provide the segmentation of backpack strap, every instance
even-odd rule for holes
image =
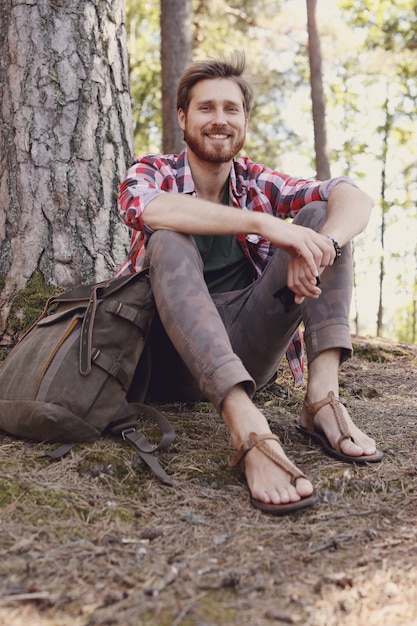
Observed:
[[[80,350],[79,357],[79,370],[82,376],[87,376],[90,374],[92,365],[91,366],[92,354],[92,338],[94,322],[97,306],[97,292],[99,287],[97,285],[92,291],[90,298],[84,317],[81,330]]]
[[[57,460],[65,456],[73,447],[77,445],[76,443],[66,443],[53,450],[45,452],[41,457],[42,458],[50,458],[54,460]]]
[[[171,444],[174,439],[175,435],[174,429],[168,420],[156,409],[150,406],[139,403],[129,403],[123,410],[116,421],[111,424],[109,428],[111,433],[115,435],[121,435],[124,440],[128,442],[138,455],[141,460],[148,466],[162,483],[166,485],[173,486],[173,481],[161,466],[154,454],[157,451],[166,449]],[[153,419],[158,426],[162,434],[159,444],[155,445],[151,444],[141,432],[136,429],[141,414]]]
[[[121,436],[135,451],[139,457],[152,471],[159,480],[164,484],[170,486],[174,484],[172,480],[159,463],[154,454],[157,451],[166,449],[171,444],[175,437],[175,432],[169,421],[156,409],[150,406],[139,403],[129,403],[119,414],[118,419],[109,426],[110,432],[114,435]],[[162,435],[160,442],[156,445],[151,444],[141,432],[136,429],[141,415],[144,415],[153,419],[156,423],[161,431]],[[66,443],[53,450],[46,452],[42,456],[56,460],[61,458],[67,454],[77,443]]]

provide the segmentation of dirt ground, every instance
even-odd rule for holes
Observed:
[[[40,455],[47,447],[0,435],[0,624],[6,626],[229,626],[269,626],[287,624],[315,626],[417,626],[417,426],[417,347],[355,337],[356,356],[341,369],[341,393],[357,423],[375,437],[384,453],[383,462],[365,467],[343,464],[326,456],[295,430],[305,389],[292,387],[284,366],[276,383],[255,397],[293,460],[313,481],[320,496],[317,506],[284,518],[273,518],[251,508],[246,487],[240,474],[227,468],[232,453],[223,425],[210,404],[160,406],[178,433],[173,446],[159,458],[174,480],[174,487],[163,486],[135,461],[133,452],[120,441],[109,438],[74,448],[68,457],[53,463]]]

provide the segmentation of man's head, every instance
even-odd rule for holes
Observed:
[[[184,72],[179,82],[177,92],[177,110],[182,109],[185,114],[187,114],[193,88],[198,82],[209,79],[229,79],[235,82],[238,86],[242,93],[244,110],[247,119],[249,118],[252,106],[254,96],[252,87],[249,81],[243,76],[246,62],[244,52],[235,52],[233,59],[221,61],[213,59],[198,61],[190,65]]]
[[[247,80],[242,77],[245,61],[243,54],[236,54],[235,62],[219,61],[204,61],[195,63],[186,70],[179,84],[178,93],[178,117],[179,123],[184,132],[184,138],[189,150],[189,156],[193,155],[203,162],[216,164],[229,162],[241,149],[244,145],[248,120],[253,98],[253,91]]]

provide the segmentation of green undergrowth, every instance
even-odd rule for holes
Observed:
[[[58,535],[58,528],[61,524],[65,537],[65,541],[68,541],[68,528],[65,522],[72,519],[74,523],[73,528],[75,532],[74,538],[80,534],[77,530],[76,519],[79,523],[91,526],[104,522],[108,523],[119,522],[130,524],[135,520],[134,512],[116,496],[109,498],[107,492],[107,497],[102,500],[71,493],[70,491],[45,488],[24,488],[18,483],[11,482],[7,487],[0,481],[1,497],[0,515],[3,509],[11,519],[16,519],[37,529],[48,528],[52,525],[54,529],[54,534]]]
[[[206,590],[203,596],[192,603],[188,612],[183,611],[184,615],[179,622],[179,612],[178,607],[170,607],[158,612],[158,626],[172,626],[172,624],[181,624],[181,626],[194,626],[197,624],[216,624],[224,626],[235,625],[239,623],[239,610],[232,605],[234,596],[233,585],[234,576],[226,577],[222,584],[219,585],[219,589]],[[155,614],[149,611],[141,616],[141,626],[155,626]]]
[[[414,360],[410,353],[409,347],[383,339],[376,338],[369,341],[365,340],[361,341],[353,341],[353,347],[355,355],[370,362],[379,362],[381,363],[392,362],[399,358],[404,357]]]

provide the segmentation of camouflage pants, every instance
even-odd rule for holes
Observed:
[[[321,277],[322,295],[317,299],[305,299],[301,305],[291,304],[287,306],[273,294],[286,285],[288,254],[279,249],[275,251],[262,276],[246,288],[238,291],[210,295],[204,282],[202,260],[192,237],[171,231],[161,230],[153,234],[148,242],[146,264],[149,268],[151,283],[159,316],[153,325],[151,335],[153,369],[150,392],[153,397],[174,401],[191,401],[204,397],[211,401],[218,411],[227,392],[238,383],[244,384],[251,395],[273,377],[298,326],[303,322],[307,358],[310,363],[321,351],[333,348],[341,348],[343,360],[351,355],[349,316],[352,282],[352,264],[350,243],[344,247],[342,257],[332,266],[326,268]],[[326,218],[326,202],[313,202],[302,209],[293,222],[319,231]]]

